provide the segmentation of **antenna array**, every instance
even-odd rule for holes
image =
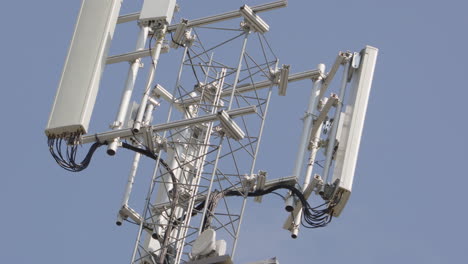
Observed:
[[[101,50],[97,65],[130,62],[130,67],[116,118],[110,131],[85,136],[98,87],[101,68],[96,68],[89,78],[93,80],[91,88],[82,90],[80,94],[85,102],[76,101],[73,84],[61,82],[46,132],[49,139],[49,149],[59,165],[70,171],[80,171],[86,168],[97,148],[106,145],[108,155],[114,155],[122,148],[135,152],[116,223],[131,222],[139,226],[131,263],[231,263],[235,253],[248,196],[254,198],[259,203],[263,196],[282,189],[288,191],[285,207],[291,213],[284,226],[296,239],[300,224],[312,228],[327,226],[333,216],[339,216],[350,195],[358,149],[377,52],[376,48],[368,47],[360,53],[340,52],[330,72],[326,73],[324,65],[320,64],[317,69],[290,75],[290,65],[281,65],[264,34],[269,30],[268,24],[260,17],[259,13],[286,6],[287,0],[251,7],[244,5],[238,10],[191,21],[184,19],[177,24],[171,24],[176,0],[157,1],[145,0],[140,13],[117,17],[121,2],[116,0],[107,5],[102,1],[93,1],[112,11],[104,22],[106,32],[113,31],[115,24],[137,21],[140,29],[135,51],[115,56],[107,56],[107,50]],[[306,79],[313,80],[313,86],[294,169],[292,176],[267,181],[267,172],[256,170],[256,162],[274,87],[278,86],[279,96],[286,96],[288,83]],[[77,56],[89,47],[108,46],[109,39],[90,39],[79,35],[83,23],[80,16],[62,79],[71,78],[73,72],[68,65],[93,63],[90,58]],[[153,159],[155,163],[142,210],[138,212],[129,204],[141,157]],[[160,55],[169,52],[181,52],[177,78],[172,84],[154,83]],[[150,57],[149,72],[140,103],[130,102],[141,63],[144,57]],[[71,119],[55,107],[71,103],[84,109],[77,111],[86,112],[85,119]],[[325,97],[327,89],[339,68],[343,68],[343,79],[338,93]],[[83,0],[82,13],[89,19],[99,19],[91,0]],[[77,145],[93,143],[88,154],[82,162],[76,162]],[[312,193],[319,194],[325,203],[313,208],[307,201]],[[314,174],[317,154],[324,157],[322,176]],[[351,98],[344,101],[347,84],[351,81]],[[305,168],[304,180],[301,185],[298,180]],[[328,175],[332,173],[334,182],[328,182]],[[162,119],[159,124],[153,125],[155,119]],[[308,151],[310,155],[305,165],[305,156]],[[325,149],[325,154],[320,154],[319,149]],[[95,29],[98,36],[101,29]]]

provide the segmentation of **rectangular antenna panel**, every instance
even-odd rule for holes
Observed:
[[[360,52],[361,62],[359,68],[354,72],[351,80],[351,84],[349,98],[345,111],[341,115],[338,133],[339,139],[339,146],[336,155],[335,165],[332,182],[334,182],[338,179],[340,180],[338,193],[341,197],[340,201],[334,209],[334,216],[339,216],[346,203],[349,198],[351,192],[358,155],[359,148],[361,139],[371,86],[378,52],[378,49],[370,46],[368,46]]]
[[[143,6],[140,15],[139,20],[143,22],[153,22],[158,23],[165,24],[169,25],[172,19],[173,14],[176,7],[176,0],[144,0]]]
[[[83,0],[66,60],[45,133],[49,137],[63,136],[64,134],[77,133],[87,133],[88,128],[99,87],[100,79],[105,66],[105,61],[115,28],[121,5],[122,0]]]

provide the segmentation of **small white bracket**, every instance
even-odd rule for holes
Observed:
[[[210,102],[214,102],[219,89],[220,89],[220,83],[213,81],[214,82],[205,83],[207,84],[201,82],[196,84],[193,89],[198,92],[203,99],[208,101]],[[224,106],[224,102],[220,99],[217,105],[218,106]],[[195,98],[195,97],[196,96],[192,97]]]
[[[147,148],[152,152],[156,151],[155,150],[155,146],[153,138],[153,131],[151,127],[152,126],[145,126],[142,130],[143,135],[146,145]]]
[[[245,134],[242,130],[232,119],[228,114],[226,111],[222,110],[218,112],[218,116],[222,126],[223,130],[227,136],[228,136],[238,141],[244,138]]]
[[[361,61],[361,54],[355,51],[352,57],[350,66],[347,78],[347,81],[350,82],[353,75],[356,70],[360,67]]]
[[[244,17],[246,25],[247,25],[249,29],[263,34],[269,31],[269,25],[254,12],[249,6],[245,5],[240,8],[240,12],[243,17]]]
[[[135,223],[140,224],[142,220],[142,217],[134,210],[126,205],[123,205],[119,211],[118,215],[118,219],[117,225],[119,225],[123,224],[121,222],[119,223],[120,220],[124,220],[128,218],[132,219]]]
[[[288,86],[289,78],[290,65],[283,65],[281,69],[279,71],[279,75],[278,92],[279,96],[284,96],[286,95],[286,91]]]
[[[266,179],[267,175],[267,172],[263,171],[259,171],[257,175],[257,181],[255,187],[255,191],[261,190],[265,188]],[[258,196],[254,198],[254,200],[255,202],[260,203],[262,202],[262,196]]]
[[[246,193],[253,191],[254,191],[256,179],[256,175],[244,175],[242,182],[243,192]]]
[[[361,60],[361,56],[360,53],[356,52],[355,51],[352,57],[351,64],[351,66],[352,68],[357,69],[359,68]]]
[[[115,129],[121,126],[122,124],[122,122],[116,121],[113,122],[113,123],[109,125],[110,130],[111,129]]]
[[[176,49],[181,46],[184,46],[185,44],[186,39],[187,35],[187,28],[188,20],[184,19],[183,18],[179,24],[178,23],[175,32],[171,36],[170,47],[174,49]]]

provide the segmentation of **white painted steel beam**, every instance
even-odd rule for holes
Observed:
[[[282,184],[292,186],[296,186],[298,182],[298,181],[297,177],[293,176],[288,176],[286,177],[280,178],[267,181],[262,189],[268,189],[275,186]],[[161,208],[164,208],[170,205],[170,202],[164,202],[166,203],[161,203],[153,205],[153,210],[157,212],[162,211]],[[200,194],[194,197],[195,201],[195,203],[199,203],[205,200],[206,198],[206,194]],[[228,188],[230,189],[225,189],[227,190],[231,190],[234,188]]]
[[[214,23],[228,20],[240,17],[242,16],[239,10],[228,12],[221,14],[207,17],[193,20],[188,22],[187,28],[193,27],[202,26]],[[288,2],[287,0],[283,0],[264,4],[251,7],[253,12],[258,13],[272,10],[274,9],[286,7]],[[134,21],[139,19],[140,13],[133,13],[131,14],[123,15],[118,18],[117,22],[118,24],[123,23]],[[168,26],[168,32],[174,31],[177,27],[178,24]]]
[[[110,56],[107,58],[106,63],[109,64],[113,64],[121,62],[132,62],[140,58],[146,57],[150,56],[150,50],[148,49],[142,49],[144,50],[140,50],[127,53],[118,55]]]
[[[124,15],[118,17],[117,24],[125,23],[137,20],[139,19],[140,14],[138,11],[137,13],[133,13]]]
[[[244,93],[266,88],[270,87],[272,85],[277,85],[270,80],[266,80],[252,84],[247,84],[239,85],[235,88],[237,93]],[[302,80],[307,79],[314,79],[318,77],[323,75],[320,70],[312,70],[289,75],[288,82],[293,82]],[[192,104],[201,100],[199,96],[184,100],[184,104]],[[230,96],[232,93],[232,89],[226,89],[221,93],[221,97]]]
[[[202,123],[214,121],[219,119],[219,115],[216,113],[214,114],[182,120],[175,121],[168,123],[152,126],[153,132],[158,132]],[[81,137],[80,143],[83,144],[95,142],[98,140],[102,142],[106,141],[110,141],[118,137],[123,138],[141,134],[141,132],[136,133],[131,130],[133,129],[118,129],[120,130],[115,130]],[[239,116],[255,113],[257,112],[256,106],[247,106],[249,107],[240,108],[228,111],[227,112],[228,115],[233,118]]]

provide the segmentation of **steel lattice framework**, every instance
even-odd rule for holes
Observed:
[[[231,264],[235,253],[248,196],[260,202],[262,196],[280,189],[289,191],[285,197],[285,210],[290,214],[282,228],[289,230],[292,238],[297,238],[300,225],[309,228],[325,227],[333,218],[340,215],[350,196],[364,121],[378,49],[368,46],[360,52],[340,52],[328,73],[325,73],[325,65],[319,64],[316,70],[290,74],[288,65],[279,66],[279,61],[264,35],[270,28],[257,13],[287,6],[287,1],[283,0],[252,7],[245,5],[234,11],[190,21],[183,19],[178,23],[170,24],[176,5],[175,0],[144,1],[141,13],[118,16],[121,0],[83,0],[82,8],[62,79],[69,80],[60,84],[46,131],[49,149],[56,162],[67,171],[78,172],[87,168],[96,149],[105,145],[109,155],[115,155],[119,148],[124,148],[135,152],[116,225],[121,225],[126,221],[138,225],[131,264],[174,264],[185,263],[198,264],[221,263]],[[288,83],[306,79],[312,80],[312,87],[292,176],[266,182],[266,172],[256,169],[256,163],[273,88],[277,86],[279,96],[285,96]],[[103,66],[128,61],[130,65],[116,118],[109,131],[86,136]],[[114,56],[107,57],[107,51],[114,29],[113,25],[136,20],[140,29],[135,51]],[[138,211],[129,203],[142,156],[154,160],[153,173],[141,172],[151,178],[146,190],[143,206]],[[180,56],[176,80],[155,79],[160,55],[169,52]],[[138,73],[144,58],[149,60],[148,75],[140,103],[130,104]],[[327,89],[340,68],[343,68],[341,83],[337,94],[326,95]],[[93,143],[82,163],[76,160],[79,145]],[[79,78],[79,85],[74,82],[82,70],[75,65],[87,65],[91,67],[88,75]],[[312,207],[307,200],[313,193],[317,194],[322,204]],[[100,21],[100,30],[87,22]],[[106,20],[101,19],[102,12],[109,12]],[[88,30],[100,38],[88,37]],[[298,178],[303,176],[303,185],[299,184]],[[73,113],[63,113],[68,109],[74,109]],[[90,47],[95,47],[94,53],[89,51]]]
[[[192,28],[193,42],[183,48],[183,56],[178,77],[168,107],[159,106],[161,110],[167,110],[167,122],[177,119],[187,119],[217,113],[221,111],[250,107],[256,109],[255,113],[239,117],[234,120],[245,134],[243,139],[237,140],[223,127],[221,122],[206,122],[167,131],[153,135],[154,142],[159,143],[159,155],[167,163],[169,170],[157,162],[147,199],[147,203],[144,210],[133,262],[137,263],[142,259],[158,256],[164,249],[168,257],[177,263],[182,259],[187,260],[193,242],[202,230],[210,226],[227,241],[233,255],[240,230],[240,226],[247,199],[235,199],[221,196],[215,208],[209,208],[208,203],[199,204],[214,198],[219,191],[229,189],[250,190],[249,177],[255,173],[255,165],[278,64],[278,60],[272,52],[266,39],[262,34],[253,32],[246,26],[240,29],[204,27]],[[227,48],[231,50],[237,46],[239,51],[239,62],[218,61],[215,54],[223,54]],[[202,42],[204,31],[222,31],[229,36],[218,41],[211,39],[211,47]],[[268,89],[255,89],[255,81],[267,79],[272,82]],[[254,90],[243,92],[236,91],[236,87],[243,87],[253,84]],[[154,91],[157,96],[165,98],[163,88],[160,84]],[[160,239],[157,250],[148,250],[154,242],[153,237]],[[169,226],[172,231],[168,238],[161,238]],[[171,175],[178,179],[175,187]],[[178,195],[173,195],[176,187]],[[216,35],[208,32],[209,36]]]

